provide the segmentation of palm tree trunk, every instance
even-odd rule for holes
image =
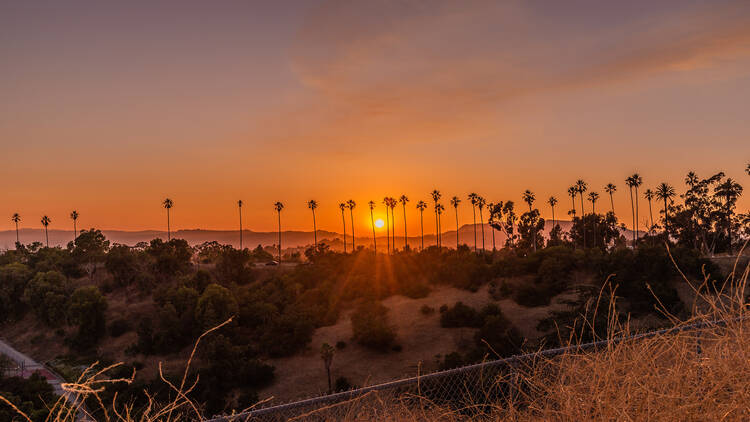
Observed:
[[[638,240],[639,236],[638,232],[639,224],[639,201],[638,192],[638,188],[636,185],[635,190],[635,210],[636,218],[635,216],[636,226],[636,241]]]
[[[77,239],[77,225],[76,220],[72,220],[74,221],[74,244]]]
[[[664,208],[665,220],[665,224],[664,231],[665,235],[667,234],[668,226],[668,212],[667,203],[667,199],[665,196],[664,201]]]
[[[633,197],[633,188],[632,186],[628,189],[630,190],[631,208],[631,212],[633,220],[633,225],[631,226],[633,229],[633,247],[635,250],[636,244],[636,229],[635,231],[636,224],[636,220],[634,204]]]
[[[344,253],[347,253],[347,246],[346,248],[347,242],[345,224],[345,214],[342,208],[342,213],[343,233],[343,237],[344,249]]]
[[[388,205],[386,205],[385,208],[385,237],[387,240],[386,247],[385,249],[389,256],[391,253],[391,226],[390,217],[388,214]]]
[[[582,214],[581,220],[583,233],[583,247],[585,250],[586,246],[586,234],[585,217],[584,200],[583,196],[583,192],[581,192],[580,195],[581,198]]]
[[[482,211],[481,207],[479,211],[480,215],[481,232],[482,236],[482,246],[483,254],[485,251],[485,241],[484,226],[482,212]]]
[[[490,229],[492,234],[492,238],[493,252],[496,251],[495,235],[495,231],[494,227],[491,226]]]
[[[172,240],[171,239],[170,221],[170,213],[169,208],[167,208],[168,226],[168,241]]]
[[[654,224],[653,219],[652,206],[652,202],[650,198],[648,201],[649,205],[649,209],[650,219],[651,224],[649,230],[649,232],[650,234],[653,230]]]
[[[597,246],[597,219],[595,211],[595,202],[592,201],[592,216],[594,219],[593,239],[594,247],[595,249]]]
[[[355,243],[355,234],[354,229],[353,214],[353,210],[351,207],[350,209],[351,225],[352,239],[352,243],[351,241],[352,247],[352,251],[353,253],[356,252]]]
[[[477,240],[476,221],[476,209],[474,205],[475,204],[472,204],[473,216],[473,221],[474,241],[474,245],[475,253],[477,253]]]
[[[436,239],[436,244],[439,248],[440,246],[439,231],[439,227],[438,212],[436,207],[435,211],[436,231],[436,235],[435,233]]]
[[[536,233],[536,227],[533,227],[533,250],[535,253],[537,249],[536,244],[537,246]],[[532,208],[530,202],[529,204],[529,212],[530,216],[532,212]]]
[[[613,198],[613,194],[611,193],[609,194],[611,203],[611,208],[613,215],[615,214],[614,209]]]
[[[456,249],[458,253],[459,245],[459,231],[457,207],[454,207],[455,212],[456,224]]]
[[[242,217],[241,206],[239,206],[239,230],[240,250],[243,250],[243,242],[242,223]]]
[[[371,212],[371,219],[373,234],[373,242],[374,246],[375,254],[377,254],[377,250],[376,233],[374,223],[374,217],[372,211]]]
[[[391,216],[391,220],[392,240],[393,251],[395,254],[396,249],[395,232],[395,219],[394,208],[390,208]]]
[[[555,223],[555,217],[554,206],[552,206],[552,211],[553,227],[552,226],[553,230],[556,224]]]
[[[19,222],[15,222],[16,233],[17,241],[16,243],[17,245],[20,244],[19,232],[18,223]]]
[[[406,210],[406,202],[403,202],[403,206],[404,222],[404,235],[405,249],[408,249],[408,242],[407,229]]]
[[[317,234],[316,223],[315,212],[313,208],[312,213],[313,217],[314,233],[314,244],[317,249]]]
[[[281,246],[281,225],[280,212],[278,212],[278,259],[279,265],[280,265],[282,261],[281,256],[282,247]]]
[[[47,248],[49,248],[49,244],[48,231],[46,224],[45,226],[45,230],[46,244]]]
[[[424,236],[423,217],[423,210],[420,210],[420,217],[421,237],[421,250],[424,250]]]

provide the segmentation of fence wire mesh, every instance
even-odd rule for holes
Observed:
[[[520,394],[525,387],[517,378],[517,369],[524,366],[528,367],[541,360],[566,354],[589,352],[608,347],[624,342],[641,340],[660,335],[723,326],[730,322],[745,318],[738,318],[732,320],[708,321],[624,337],[541,351],[432,373],[289,403],[264,407],[260,406],[236,415],[216,417],[207,422],[278,422],[291,420],[324,421],[344,419],[351,420],[378,420],[377,411],[388,408],[392,410],[401,407],[412,411],[416,409],[423,412],[441,408],[448,408],[475,416],[480,416],[489,412],[493,403],[508,403]],[[700,339],[696,344],[696,353],[701,354]]]

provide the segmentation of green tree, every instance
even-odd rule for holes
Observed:
[[[70,300],[69,313],[72,322],[78,325],[78,331],[74,340],[74,347],[80,350],[86,350],[94,346],[106,334],[106,321],[105,312],[108,305],[106,300],[97,287],[93,286],[78,287],[73,293]]]
[[[120,286],[128,286],[134,282],[139,273],[138,258],[128,245],[114,245],[106,255],[105,262],[105,267],[116,283]]]
[[[277,213],[278,217],[278,261],[280,265],[282,258],[281,233],[281,212],[284,207],[283,203],[277,201],[274,205],[274,208]]]
[[[424,250],[424,235],[423,214],[424,210],[427,208],[427,204],[423,201],[421,200],[417,202],[416,207],[420,212],[420,217],[421,239],[421,250]]]
[[[105,261],[106,254],[109,249],[110,242],[106,238],[100,230],[93,229],[87,230],[82,230],[80,234],[74,242],[74,247],[72,251],[72,256],[77,263],[83,267],[92,281],[98,265]]]
[[[351,317],[353,336],[354,340],[366,347],[381,351],[387,351],[394,342],[396,335],[396,329],[388,322],[388,309],[381,304],[373,301],[367,301],[362,303],[352,312]]]
[[[33,274],[29,267],[21,263],[11,263],[0,267],[0,327],[6,320],[19,320],[23,314],[24,308],[22,298],[26,287]]]
[[[173,209],[174,203],[171,199],[167,198],[162,202],[163,207],[166,209],[167,215],[168,237],[168,241],[171,240],[171,236],[170,217],[170,211],[172,207]]]
[[[231,291],[217,284],[210,284],[205,290],[198,300],[196,307],[196,319],[202,329],[207,329],[220,324],[227,320],[238,312],[238,305],[234,296]]]
[[[46,245],[49,249],[49,247],[48,227],[51,222],[51,220],[48,216],[44,215],[41,220],[41,224],[43,225],[45,230]]]
[[[58,326],[64,323],[67,319],[68,302],[70,294],[70,291],[66,277],[58,271],[47,271],[37,273],[28,284],[24,291],[23,300],[34,312],[39,319],[50,326]]]

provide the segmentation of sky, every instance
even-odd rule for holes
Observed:
[[[243,199],[243,226],[260,232],[277,228],[273,202],[283,201],[283,229],[311,230],[308,199],[318,200],[317,221],[320,229],[341,231],[340,201],[355,199],[355,230],[369,230],[368,200],[377,201],[376,218],[384,217],[383,196],[409,196],[408,224],[419,225],[414,204],[438,188],[446,199],[456,194],[465,200],[458,213],[461,224],[472,222],[466,194],[476,192],[491,201],[520,200],[523,190],[533,190],[544,217],[552,216],[545,200],[552,194],[568,209],[567,187],[580,178],[604,197],[603,186],[610,181],[619,186],[614,208],[624,211],[630,206],[624,179],[635,171],[643,175],[644,189],[665,181],[684,191],[683,176],[692,169],[703,177],[722,170],[750,189],[744,167],[750,160],[750,1],[704,1],[446,1],[160,1],[101,2],[75,1],[0,1],[0,177],[5,181],[0,198],[0,230],[12,230],[11,213],[22,214],[22,227],[38,227],[41,215],[51,216],[53,228],[70,228],[69,211],[80,212],[79,227],[133,230],[166,228],[163,198],[173,199],[172,228],[234,229],[237,225],[237,199]],[[740,211],[750,207],[750,191],[739,202]]]

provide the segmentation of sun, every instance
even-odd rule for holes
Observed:
[[[382,219],[378,219],[374,221],[376,222],[374,223],[377,228],[382,228],[384,225],[384,221]]]

